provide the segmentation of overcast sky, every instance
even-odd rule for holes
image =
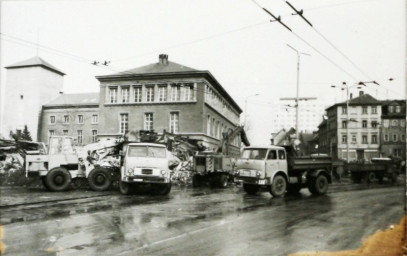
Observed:
[[[296,90],[296,76],[297,54],[287,44],[310,55],[301,57],[300,97],[315,97],[333,102],[344,100],[340,90],[331,88],[332,84],[339,85],[345,80],[349,85],[361,81],[378,81],[381,87],[370,85],[365,91],[380,99],[405,97],[405,0],[290,0],[297,9],[304,9],[304,15],[313,25],[313,29],[298,16],[293,16],[290,7],[282,0],[257,0],[258,5],[250,0],[146,0],[32,1],[3,1],[1,3],[1,54],[2,86],[5,82],[5,66],[33,57],[38,55],[67,74],[64,79],[64,93],[97,92],[100,88],[95,76],[108,74],[156,62],[160,53],[169,54],[169,60],[200,70],[209,70],[243,109],[246,97],[256,93],[261,95],[249,98],[247,106],[251,125],[250,137],[255,144],[268,141],[270,136],[269,105],[281,97],[294,97]],[[283,22],[293,30],[293,34],[277,22],[269,22],[272,17],[262,10],[259,5],[267,9],[275,15],[281,15]],[[90,65],[95,61],[111,61],[110,67]],[[356,67],[332,47],[324,38],[328,40],[352,61]]]

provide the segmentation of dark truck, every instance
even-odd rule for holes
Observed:
[[[311,193],[318,195],[325,194],[328,189],[328,184],[332,183],[332,171],[336,168],[330,156],[298,156],[296,151],[290,146],[267,146],[263,147],[254,146],[244,148],[243,153],[236,163],[236,179],[243,184],[243,188],[247,194],[254,194],[258,192],[260,188],[266,188],[275,197],[282,197],[286,192],[293,193],[297,193],[303,188],[308,188]]]
[[[387,178],[396,183],[397,178],[401,171],[404,165],[404,162],[400,160],[389,158],[372,158],[370,162],[351,162],[345,164],[345,170],[349,171],[352,181],[356,183],[360,183],[363,181],[367,183],[371,183],[377,180],[382,183],[383,178]]]

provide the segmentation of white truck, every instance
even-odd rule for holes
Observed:
[[[134,193],[142,189],[148,189],[161,195],[165,195],[169,193],[171,189],[171,183],[169,165],[171,159],[171,155],[166,149],[165,145],[154,143],[140,143],[131,142],[123,144],[121,169],[120,188],[120,192],[126,195]]]
[[[296,152],[291,147],[269,146],[254,146],[244,148],[241,156],[236,163],[236,180],[243,183],[243,188],[247,194],[256,194],[260,188],[267,188],[274,198],[283,196],[286,192],[295,193],[299,192],[302,188],[307,187],[312,194],[325,194],[328,189],[328,184],[332,182],[331,174],[334,168],[333,163],[331,158],[326,156],[296,156]]]

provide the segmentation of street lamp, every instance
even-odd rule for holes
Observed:
[[[349,138],[350,140],[349,131],[349,124],[350,120],[349,115],[349,89],[353,87],[357,87],[358,89],[362,88],[360,87],[361,83],[365,86],[366,86],[365,84],[361,82],[357,84],[350,86],[345,82],[344,83],[343,81],[342,86],[331,85],[332,88],[336,88],[337,87],[341,88],[341,90],[345,90],[346,88],[346,116],[347,114],[346,123],[346,141],[347,153],[347,157],[346,161],[349,162]]]
[[[300,54],[310,56],[310,54],[300,52],[296,49],[288,44],[287,45],[288,47],[296,52],[297,56],[297,81],[296,100],[296,136],[297,140],[299,136],[299,132],[298,128],[299,124],[298,119],[299,121],[299,84],[300,66]]]
[[[245,98],[245,103],[244,118],[244,125],[246,125],[247,117],[247,102],[250,97],[258,96],[259,94],[258,93],[250,95]]]

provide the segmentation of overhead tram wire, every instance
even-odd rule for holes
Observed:
[[[362,74],[370,80],[374,80],[365,72],[353,61],[344,53],[336,46],[326,37],[318,30],[312,25],[310,21],[303,16],[303,12],[304,10],[302,9],[299,11],[291,4],[287,1],[283,0],[288,5],[297,13],[292,15],[298,15],[321,37],[333,48],[339,53],[347,60]]]
[[[358,81],[358,79],[354,76],[348,72],[332,60],[327,56],[320,51],[309,43],[304,39],[296,33],[290,28],[285,25],[285,24],[281,22],[281,20],[280,15],[277,20],[277,21],[288,29],[294,35],[299,39],[306,44],[323,57],[336,67],[346,74],[350,77],[354,79],[356,81]],[[265,8],[260,6],[255,0],[250,0],[253,2],[263,10],[267,13],[274,18],[276,18],[276,16],[271,14],[272,13]]]

